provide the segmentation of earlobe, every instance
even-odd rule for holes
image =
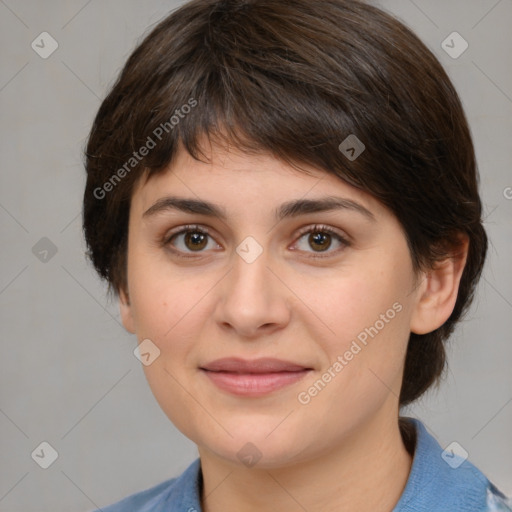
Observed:
[[[436,263],[433,269],[424,272],[424,279],[418,288],[418,297],[411,320],[411,332],[418,334],[426,334],[433,331],[443,325],[450,316],[455,306],[460,282],[467,258],[468,246],[468,240],[466,236],[451,254],[445,259]]]
[[[119,292],[119,301],[121,318],[123,325],[127,331],[133,334],[136,334],[135,325],[132,309],[130,302],[128,293],[121,289]]]

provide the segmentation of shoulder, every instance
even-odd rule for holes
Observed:
[[[200,512],[199,496],[200,476],[200,462],[198,458],[187,468],[181,476],[164,481],[150,488],[133,494],[109,506],[98,509],[94,512],[169,512],[177,511],[184,512],[191,511]]]
[[[487,490],[486,512],[512,512],[512,498],[508,498],[502,493],[492,484],[490,484]]]
[[[177,479],[173,478],[165,481],[153,487],[133,494],[115,503],[97,510],[96,512],[126,512],[130,511],[137,512],[144,512],[152,510],[161,503],[165,502],[170,494]]]
[[[461,512],[512,512],[509,500],[488,480],[486,476],[465,457],[458,455],[452,445],[443,450],[435,438],[428,433],[424,425],[418,420],[407,418],[415,427],[416,440],[412,468],[404,491],[398,503],[393,512],[443,512],[447,510]]]

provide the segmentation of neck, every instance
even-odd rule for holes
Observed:
[[[200,449],[203,484],[202,507],[205,512],[243,512],[284,510],[288,511],[331,512],[342,510],[364,512],[391,512],[398,501],[405,487],[413,460],[403,442],[399,428],[398,419],[395,415],[392,420],[373,419],[346,436],[340,445],[317,457],[293,465],[270,469],[245,468],[215,456],[210,452]]]

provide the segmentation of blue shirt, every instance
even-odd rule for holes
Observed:
[[[453,450],[443,451],[439,444],[428,432],[419,420],[408,418],[414,425],[416,433],[416,443],[412,465],[406,486],[393,512],[512,512],[512,500],[506,498],[474,465],[455,454]],[[163,482],[149,489],[134,494],[114,504],[102,509],[103,512],[202,512],[200,503],[201,489],[201,474],[200,459],[196,459],[181,476]]]

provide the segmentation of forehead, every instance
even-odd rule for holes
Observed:
[[[311,199],[330,197],[341,197],[360,204],[367,209],[380,214],[384,213],[385,207],[370,194],[350,185],[334,174],[302,163],[290,164],[268,153],[263,152],[250,154],[231,147],[212,146],[206,154],[207,162],[194,159],[186,150],[180,148],[171,164],[160,172],[140,181],[134,191],[132,198],[132,206],[136,209],[145,211],[159,199],[170,194],[189,198],[206,199],[225,206],[226,210],[264,209],[273,204],[275,205],[300,198]]]

